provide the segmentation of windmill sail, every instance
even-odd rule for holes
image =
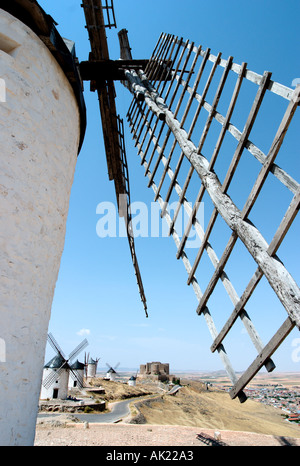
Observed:
[[[47,340],[51,346],[57,354],[44,366],[44,369],[52,369],[52,371],[43,379],[42,384],[46,389],[50,387],[56,379],[58,379],[60,375],[63,370],[67,370],[73,379],[77,380],[79,388],[83,388],[83,379],[79,372],[71,366],[71,361],[89,344],[86,338],[72,351],[67,359],[64,355],[64,353],[51,333],[48,333]]]
[[[233,62],[233,56],[223,60],[220,53],[216,56],[199,46],[169,34],[162,34],[155,52],[145,71],[127,71],[127,79],[134,97],[127,115],[128,121],[151,188],[169,226],[169,233],[174,239],[177,249],[176,259],[181,258],[188,274],[187,284],[193,287],[198,301],[197,314],[204,317],[213,339],[211,351],[219,354],[232,384],[230,396],[243,402],[247,399],[243,389],[264,365],[268,373],[276,368],[271,356],[296,325],[300,329],[300,291],[297,284],[282,262],[277,258],[276,253],[299,211],[300,199],[299,183],[290,174],[275,164],[275,160],[281,147],[293,117],[299,107],[300,97],[300,85],[294,90],[271,80],[271,73],[267,72],[261,75],[248,70],[245,62],[240,65]],[[250,214],[266,183],[271,177],[290,191],[291,200],[270,244],[266,242],[261,232],[251,221]],[[275,293],[287,314],[286,319],[274,334],[268,343],[264,345],[245,307],[263,277]],[[273,141],[267,154],[250,139],[253,126],[267,93],[270,100],[275,94],[287,103],[277,130],[272,136]],[[238,319],[242,321],[258,355],[242,376],[237,377],[224,346],[224,340]],[[240,297],[225,270],[226,265],[239,243],[243,244],[251,258],[256,262],[257,269]],[[248,172],[238,176],[240,164],[244,150],[262,166],[243,207],[238,208],[241,199],[230,198],[227,193],[233,178],[241,186],[248,178]],[[222,329],[218,333],[210,308],[210,299],[219,283],[224,287],[233,305],[233,311],[227,318]],[[242,87],[247,89],[250,96],[249,81],[256,86],[256,92],[243,130],[238,129],[231,120]],[[228,133],[235,138],[237,145],[232,151],[232,159],[223,174],[218,167],[218,156]],[[198,269],[202,258],[206,253],[215,269],[204,292],[200,289]],[[220,259],[209,240],[221,231],[219,222],[224,222],[229,228],[229,237]],[[171,70],[171,79],[168,85],[156,76],[156,68],[167,54],[174,65]],[[197,218],[197,211],[205,195],[207,204],[212,205],[212,213],[206,231]],[[193,229],[201,242],[193,262],[189,257],[187,242]],[[225,113],[217,108],[229,78],[234,84],[231,96],[227,94],[228,107]],[[182,207],[189,217],[182,239],[177,232],[178,215]],[[213,134],[216,139],[215,145],[209,152],[204,142]],[[169,201],[178,196],[177,205],[173,218],[169,210]],[[265,217],[269,220],[272,211],[269,207]],[[188,199],[188,191],[193,198],[193,208]],[[208,94],[214,83],[215,94]],[[150,140],[145,145],[146,135],[150,135]],[[155,147],[149,157],[151,143]],[[185,99],[186,108],[180,108]],[[180,184],[179,179],[184,179],[184,185]],[[195,190],[188,190],[193,183]],[[158,167],[162,167],[162,174],[158,172]],[[194,142],[198,132],[198,142]],[[200,112],[204,123],[200,121]]]
[[[230,396],[244,402],[247,398],[243,390],[263,366],[270,372],[275,368],[272,356],[294,327],[300,328],[300,288],[282,261],[278,259],[277,253],[299,210],[300,202],[299,181],[295,180],[293,167],[287,172],[275,163],[300,102],[300,86],[292,89],[272,80],[270,71],[261,75],[247,69],[247,63],[234,64],[233,56],[223,59],[221,53],[215,55],[194,43],[171,34],[162,33],[147,64],[133,62],[125,29],[120,35],[121,59],[118,65],[110,62],[103,26],[95,28],[95,17],[87,19],[92,49],[91,61],[87,69],[103,68],[103,64],[94,60],[104,60],[109,78],[106,82],[106,90],[113,90],[113,79],[120,79],[134,96],[127,114],[128,122],[149,183],[161,208],[161,215],[166,221],[177,248],[176,258],[182,260],[188,275],[187,282],[194,290],[198,302],[196,313],[203,316],[213,339],[211,350],[218,353],[232,383]],[[265,286],[272,289],[286,313],[286,319],[265,345],[245,308],[265,278]],[[264,190],[269,179],[277,184],[276,194],[284,185],[291,197],[269,244],[251,218],[259,199],[264,198]],[[120,155],[116,112],[104,90],[101,101],[103,118],[109,112],[103,128],[106,141],[109,172],[116,185],[116,194],[128,196],[126,167]],[[258,354],[243,375],[238,377],[225,350],[224,341],[238,320],[242,322]],[[240,245],[257,268],[240,295],[224,269]],[[261,108],[274,98],[274,93],[281,102],[276,108],[280,110],[286,102],[285,110],[280,114],[279,125],[271,136],[270,150],[265,155],[262,144],[253,143],[253,127],[259,124],[262,136],[269,129]],[[211,311],[211,298],[219,284],[225,289],[233,307],[218,333]],[[240,189],[249,179],[249,170],[240,175],[245,152],[257,165],[259,169],[246,197],[244,205],[240,205]],[[213,272],[203,293],[200,286],[199,269],[206,254],[213,267]],[[203,198],[211,209],[211,214],[206,230],[196,217]],[[230,234],[219,258],[211,243],[213,237],[222,238],[223,227]],[[238,113],[236,122],[232,120],[240,106],[244,110],[242,89],[248,95],[250,110],[244,121]],[[190,254],[187,245],[192,232],[201,242],[193,259]],[[181,208],[189,216],[181,238],[176,228]],[[84,12],[91,14],[93,6],[101,9],[101,1],[85,0],[91,7]],[[228,166],[224,168],[220,154],[223,150],[230,158]],[[239,185],[238,193],[231,197],[232,179]],[[169,209],[169,202],[175,198],[177,203],[173,217]],[[264,215],[269,220],[271,209],[276,210],[272,202]],[[227,148],[228,138],[233,137],[235,146]],[[132,256],[139,279],[138,265],[132,248]],[[92,84],[99,92],[101,83],[95,84],[92,79]],[[130,213],[123,207],[122,211],[130,220]],[[208,149],[210,137],[215,144]],[[102,45],[104,55],[97,54]],[[191,208],[190,195],[194,203]]]
[[[116,27],[114,13],[113,2],[107,3],[103,7],[101,0],[83,0],[82,5],[84,11],[91,48],[89,64],[91,65],[96,64],[102,66],[102,73],[95,73],[94,79],[91,79],[91,91],[97,91],[99,102],[109,179],[114,181],[116,198],[118,206],[119,216],[125,218],[125,222],[131,255],[141,299],[143,303],[146,316],[148,318],[146,299],[140,271],[137,260],[134,243],[134,238],[132,232],[129,228],[131,217],[129,208],[130,204],[130,192],[128,170],[125,150],[123,122],[117,114],[115,99],[116,94],[115,89],[114,82],[111,76],[110,60],[106,36],[105,27]],[[103,9],[107,11],[108,23],[107,25],[104,20]],[[111,24],[109,13],[112,13],[114,20]],[[84,65],[81,65],[81,71],[84,78]]]

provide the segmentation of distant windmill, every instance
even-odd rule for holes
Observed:
[[[85,365],[85,377],[88,378],[92,378],[96,377],[97,368],[98,362],[100,359],[101,358],[97,358],[95,359],[91,358],[89,353],[85,353],[84,363]]]
[[[135,375],[132,375],[128,381],[128,385],[130,386],[134,386],[136,385],[136,381],[138,372],[138,370],[137,370]]]
[[[83,388],[83,379],[82,372],[75,368],[79,365],[71,364],[72,360],[88,345],[88,341],[85,338],[71,353],[67,359],[51,333],[49,333],[47,339],[48,342],[57,353],[44,367],[41,395],[41,399],[54,399],[52,398],[66,399],[68,395],[69,376],[71,375],[72,379],[76,382],[76,387]]]
[[[70,365],[71,370],[69,376],[69,384],[68,382],[69,389],[76,388],[78,387],[81,388],[83,387],[84,379],[85,368],[85,364],[78,361],[78,358],[74,363]],[[77,377],[75,377],[74,373],[76,370]]]
[[[110,365],[107,362],[106,364],[108,367],[109,368],[106,374],[105,380],[106,379],[113,381],[115,380],[116,376],[120,375],[116,372],[116,370],[120,363],[117,363],[114,368]]]

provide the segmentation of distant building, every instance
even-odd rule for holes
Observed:
[[[128,385],[131,386],[136,386],[136,377],[132,375],[128,381]]]
[[[97,377],[96,376],[97,366],[98,360],[95,360],[90,357],[88,360],[87,365],[87,377],[88,379]]]
[[[72,370],[69,375],[69,385],[68,383],[69,388],[74,388],[78,387],[78,378],[82,384],[84,379],[85,364],[78,361],[78,358],[70,367]]]
[[[60,355],[55,355],[49,362],[45,364],[43,372],[43,382],[49,379],[49,384],[42,383],[41,390],[40,399],[44,400],[49,399],[66,399],[68,395],[68,391],[69,371],[70,368],[68,364],[63,362],[64,361]],[[57,377],[54,376],[57,372]]]
[[[143,377],[147,377],[158,380],[162,381],[173,380],[174,376],[169,374],[169,363],[153,362],[149,363],[143,364],[140,365],[140,376]]]

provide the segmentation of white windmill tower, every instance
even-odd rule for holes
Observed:
[[[85,339],[72,351],[67,359],[64,355],[61,349],[51,334],[48,334],[48,341],[52,347],[57,353],[44,367],[42,384],[40,398],[43,399],[66,399],[68,395],[69,377],[72,373],[72,379],[76,381],[76,386],[79,388],[83,388],[83,378],[79,372],[70,365],[71,361],[88,345],[88,341]]]
[[[98,362],[100,358],[93,359],[93,358],[89,356],[89,352],[87,355],[85,352],[85,374],[87,379],[95,378],[96,377]]]
[[[137,371],[135,375],[132,375],[128,381],[128,385],[131,386],[136,386],[136,382],[138,371]]]
[[[5,346],[0,363],[0,444],[4,446],[16,445],[21,446],[33,445],[34,441],[46,341],[52,303],[64,245],[70,195],[77,160],[83,140],[86,120],[82,86],[74,49],[70,51],[55,27],[57,23],[42,8],[36,0],[0,0],[0,92],[1,188],[0,197],[1,207],[0,226],[1,236],[0,323],[0,349]]]
[[[70,365],[71,370],[69,374],[69,384],[68,382],[69,389],[74,388],[81,388],[83,385],[84,375],[85,369],[85,365],[86,364],[79,362],[78,358],[74,363]],[[77,375],[76,378],[74,375],[74,371]]]
[[[114,368],[110,365],[106,363],[106,364],[108,367],[109,368],[106,374],[106,375],[105,379],[108,380],[115,381],[116,377],[117,375],[118,377],[118,372],[117,374],[116,369],[118,367],[120,363],[117,363],[115,367]]]

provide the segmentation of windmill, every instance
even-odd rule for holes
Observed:
[[[300,85],[294,90],[272,80],[270,71],[259,74],[247,69],[247,63],[235,64],[231,55],[225,60],[221,53],[217,55],[175,35],[162,33],[149,60],[132,60],[126,29],[119,32],[121,60],[111,60],[109,56],[105,28],[116,27],[113,1],[106,0],[103,7],[101,0],[82,0],[91,47],[89,61],[79,63],[79,68],[82,80],[91,81],[91,90],[98,92],[109,178],[114,181],[120,216],[124,216],[131,253],[141,297],[147,316],[147,305],[135,251],[131,223],[129,180],[124,141],[123,123],[116,111],[114,80],[120,80],[134,96],[126,116],[148,181],[148,187],[153,189],[155,197],[161,208],[161,217],[165,218],[177,249],[176,258],[182,260],[188,275],[187,284],[193,288],[198,302],[196,313],[203,316],[213,340],[211,351],[218,353],[232,385],[230,396],[244,402],[248,398],[243,390],[263,366],[270,372],[276,368],[271,356],[295,327],[300,328],[300,288],[282,261],[278,259],[277,252],[299,211],[300,199],[299,182],[294,179],[295,166],[290,167],[290,174],[278,166],[275,162],[300,101]],[[264,290],[272,289],[288,316],[266,344],[262,341],[245,307],[263,282]],[[268,205],[266,219],[270,216],[271,208],[274,215],[274,229],[272,242],[267,243],[262,232],[251,219],[254,209],[264,195],[264,184],[271,178],[278,184],[277,193],[283,186],[289,190],[290,197],[280,223],[275,219],[276,203]],[[223,342],[237,321],[243,324],[257,355],[240,377],[235,373]],[[267,154],[253,142],[253,125],[262,124],[261,135],[267,128],[267,124],[255,121],[262,105],[267,105],[267,94],[273,98],[274,93],[287,102],[277,128],[271,135],[271,146]],[[250,268],[254,259],[257,269],[239,294],[225,270],[241,244],[245,248]],[[225,289],[232,306],[218,333],[210,308],[211,298],[219,284]],[[242,171],[243,151],[259,166],[258,175],[249,188],[244,206],[240,206],[241,189],[249,174],[248,167]],[[203,264],[202,257],[208,258],[213,267],[209,282],[202,292],[199,265]],[[197,218],[198,208],[206,197],[212,212],[206,230]],[[224,226],[230,233],[229,239],[219,258],[211,243],[214,236],[221,237]],[[229,134],[234,140],[234,147],[229,150],[230,161],[223,171],[218,164]],[[191,232],[196,234],[200,242],[195,257],[187,253],[187,244]],[[239,109],[243,96],[241,90],[248,92],[250,110],[245,122]],[[176,226],[182,208],[189,217],[181,239]],[[176,209],[172,217],[169,209],[169,200],[176,197]],[[240,186],[233,198],[230,194],[232,179]],[[219,104],[225,94],[229,104],[224,111]],[[215,144],[208,148],[208,135],[215,137]],[[239,112],[239,123],[233,123],[232,116]],[[253,83],[257,93],[252,95]],[[229,82],[235,83],[230,91]],[[268,325],[272,323],[273,318],[268,318]],[[108,19],[105,24],[104,11]]]
[[[67,359],[62,350],[50,332],[47,337],[47,340],[56,353],[56,354],[44,367],[41,395],[41,399],[56,398],[65,399],[68,393],[69,377],[71,377],[75,383],[76,387],[83,388],[83,376],[78,364],[72,364],[72,362],[79,353],[88,345],[88,341],[85,339],[70,353]]]
[[[136,385],[136,381],[138,372],[138,369],[135,374],[136,375],[133,375],[129,378],[128,383],[129,386],[134,386]]]
[[[108,370],[106,374],[105,380],[109,380],[114,381],[117,375],[118,377],[119,375],[116,371],[116,370],[120,363],[118,362],[115,366],[114,368],[110,365],[107,362],[106,364],[108,368]]]
[[[85,353],[84,360],[85,371],[85,375],[86,379],[90,378],[94,378],[96,375],[98,362],[100,359],[101,358],[97,358],[95,359],[91,358],[89,353]]]

